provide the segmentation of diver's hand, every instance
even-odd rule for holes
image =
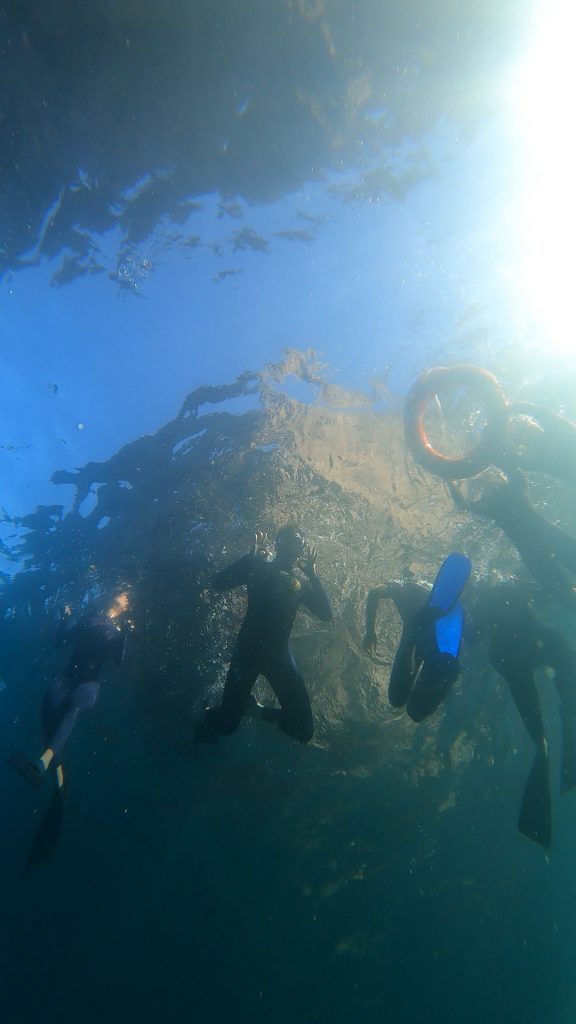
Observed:
[[[304,550],[304,560],[301,566],[302,571],[311,581],[316,575],[316,564],[317,554],[315,549],[306,544]]]
[[[372,630],[367,632],[364,638],[363,643],[364,650],[370,654],[374,654],[377,646],[377,639],[375,631]]]

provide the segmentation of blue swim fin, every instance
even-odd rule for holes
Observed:
[[[443,654],[447,653],[451,654],[454,658],[458,657],[462,637],[464,618],[464,611],[461,603],[458,601],[449,613],[436,621],[435,628],[436,643],[439,653]]]
[[[452,609],[458,600],[471,572],[471,561],[465,556],[458,553],[452,553],[444,561],[438,573],[427,603],[428,608],[438,608],[441,612],[448,613]]]

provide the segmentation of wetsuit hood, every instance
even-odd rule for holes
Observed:
[[[303,554],[305,547],[305,542],[302,533],[294,526],[287,525],[280,530],[276,538],[275,546],[276,548],[276,562],[283,567],[292,567]]]

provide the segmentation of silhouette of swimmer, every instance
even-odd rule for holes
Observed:
[[[459,597],[470,573],[470,562],[464,556],[454,553],[445,560],[432,587],[423,582],[409,581],[393,581],[375,588],[369,592],[366,605],[366,630],[363,647],[372,654],[376,648],[375,620],[379,602],[385,598],[393,601],[402,619],[403,630],[390,675],[388,698],[393,707],[406,707],[407,714],[416,722],[421,722],[434,712],[453,686],[460,673],[459,653],[464,617]]]
[[[559,632],[542,624],[531,609],[526,591],[518,581],[508,580],[496,584],[480,581],[473,589],[470,619],[475,638],[486,640],[490,662],[495,670],[505,679],[524,724],[536,748],[533,764],[523,795],[518,822],[519,831],[548,849],[551,842],[551,804],[549,778],[548,749],[535,677],[536,669],[546,667],[553,670],[559,698],[562,735],[561,770],[561,791],[566,791],[576,786],[576,655]]]
[[[576,590],[569,574],[576,574],[576,540],[537,513],[527,495],[525,478],[519,470],[507,470],[505,474],[499,474],[498,482],[485,490],[481,497],[473,500],[467,499],[453,482],[448,483],[456,507],[494,521],[507,536],[517,550],[526,568],[547,594],[571,610],[576,610]]]
[[[254,711],[266,721],[275,722],[282,731],[303,742],[310,742],[314,731],[313,718],[307,690],[289,648],[289,638],[298,608],[302,605],[321,620],[327,622],[332,619],[331,605],[315,570],[316,552],[306,545],[301,534],[295,527],[289,525],[282,528],[277,535],[275,558],[271,561],[258,551],[256,541],[251,552],[218,573],[212,582],[211,589],[217,592],[224,592],[245,584],[248,592],[248,605],[229,668],[221,703],[218,707],[207,709],[196,728],[195,737],[199,741],[214,740],[220,735],[229,735],[236,730],[243,716],[249,711]],[[252,695],[252,688],[260,674],[267,679],[279,703],[280,708],[259,706]]]
[[[65,617],[60,623],[56,640],[58,646],[73,645],[69,662],[62,674],[53,680],[46,691],[42,708],[42,720],[45,750],[37,761],[31,760],[21,753],[14,754],[8,761],[35,790],[42,784],[48,772],[54,777],[54,788],[49,807],[37,830],[24,867],[24,872],[50,859],[56,849],[62,832],[64,811],[62,749],[72,733],[80,713],[93,707],[98,699],[99,685],[96,680],[105,662],[109,659],[120,664],[124,654],[125,636],[118,622],[128,607],[128,595],[124,593],[117,596],[105,615],[94,611],[88,613],[73,626],[69,625],[70,610],[65,608]]]
[[[15,754],[8,761],[35,789],[41,785],[49,768],[53,767],[58,789],[63,785],[62,749],[72,733],[81,712],[88,710],[96,704],[99,692],[98,676],[107,660],[120,664],[124,655],[125,634],[118,622],[129,607],[128,595],[124,593],[117,596],[106,614],[93,611],[87,612],[74,626],[69,626],[69,608],[65,612],[66,616],[60,624],[56,640],[57,646],[72,646],[71,656],[63,672],[50,683],[45,695],[42,708],[42,720],[45,748],[38,760],[29,759],[23,754]]]

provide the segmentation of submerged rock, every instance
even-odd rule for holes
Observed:
[[[38,509],[24,521],[29,528],[16,554],[25,566],[1,591],[5,630],[30,632],[36,659],[50,661],[55,611],[66,602],[76,608],[88,593],[122,584],[133,589],[134,623],[126,666],[143,732],[151,743],[190,752],[192,722],[204,704],[217,699],[246,602],[242,590],[216,598],[205,590],[212,573],[248,549],[255,530],[272,537],[283,523],[295,517],[318,554],[318,570],[334,606],[335,622],[327,626],[299,612],[293,635],[293,650],[310,690],[316,724],[315,743],[334,758],[339,769],[357,778],[392,769],[409,785],[466,770],[482,721],[457,694],[427,724],[417,727],[402,713],[387,704],[387,681],[401,627],[393,606],[381,606],[379,656],[373,661],[362,650],[365,599],[369,588],[411,570],[431,579],[448,551],[463,544],[444,486],[407,461],[400,414],[391,395],[388,412],[376,412],[368,396],[348,392],[327,382],[312,353],[288,352],[283,362],[242,376],[233,384],[200,388],[187,397],[178,416],[156,433],[125,446],[106,463],[90,463],[75,472],[56,472],[53,481],[76,486],[76,501],[66,516],[58,506]],[[316,399],[307,405],[282,391],[288,377],[312,388]],[[83,503],[90,494],[93,508],[83,516]],[[448,797],[443,790],[438,799],[445,807]]]

